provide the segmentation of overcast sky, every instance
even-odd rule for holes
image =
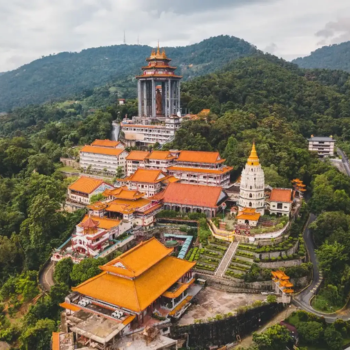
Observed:
[[[0,0],[0,72],[14,69],[44,55],[66,51],[79,51],[85,48],[119,44],[123,42],[123,32],[125,28],[127,44],[136,44],[139,36],[140,44],[156,45],[158,38],[163,46],[179,46],[195,43],[211,36],[226,34],[242,38],[261,49],[290,60],[297,57],[307,55],[318,47],[350,40],[350,0]]]

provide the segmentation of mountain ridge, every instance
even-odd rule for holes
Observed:
[[[65,52],[40,58],[17,69],[0,75],[0,111],[5,111],[15,107],[25,106],[29,104],[38,104],[53,100],[59,100],[82,92],[117,79],[133,76],[140,72],[141,66],[145,64],[145,59],[150,55],[152,48],[144,45],[122,45],[85,49],[79,52]],[[173,58],[173,64],[178,66],[177,73],[183,75],[185,80],[212,72],[228,63],[229,61],[259,52],[256,47],[241,39],[229,36],[219,36],[204,40],[199,43],[182,47],[165,47],[168,57]]]
[[[295,59],[292,62],[303,68],[314,69],[312,68],[323,69],[342,70],[350,72],[350,41],[342,43],[324,46],[314,51],[308,56]]]

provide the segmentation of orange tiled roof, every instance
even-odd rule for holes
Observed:
[[[172,166],[167,169],[170,171],[180,171],[184,172],[201,173],[216,174],[221,175],[232,171],[234,167],[230,167],[226,166],[221,169],[209,169],[191,168],[187,168],[179,166]]]
[[[140,168],[135,171],[135,173],[131,175],[128,179],[133,182],[152,183],[157,183],[162,181],[165,180],[166,176],[161,170],[145,169],[140,169]]]
[[[111,190],[104,190],[103,195],[107,197],[111,196],[117,199],[123,199],[136,200],[144,197],[146,195],[136,190],[128,190],[127,186],[122,186],[122,187]]]
[[[205,207],[216,208],[221,194],[223,191],[221,187],[200,185],[196,185],[179,183],[170,183],[165,190],[163,195],[164,203],[169,203],[187,205],[192,205],[201,207]]]
[[[84,176],[82,176],[72,184],[69,187],[70,190],[72,190],[84,193],[89,194],[93,193],[97,188],[103,184],[104,184],[104,181],[100,179],[97,179]]]
[[[165,184],[177,182],[181,181],[180,180],[174,176],[169,176],[162,182]]]
[[[126,214],[130,214],[147,205],[152,202],[150,200],[143,198],[139,198],[141,199],[133,200],[121,199],[117,199],[109,203],[107,209],[106,207],[106,211],[112,212],[116,212]]]
[[[82,152],[89,153],[98,154],[114,156],[118,156],[126,150],[122,149],[112,148],[105,147],[101,147],[91,146],[85,145],[80,151],[81,154]]]
[[[113,148],[117,147],[120,143],[119,141],[114,141],[106,139],[104,140],[96,139],[91,145],[91,146],[95,146],[108,147]]]
[[[292,189],[273,189],[271,192],[270,197],[270,201],[273,202],[279,202],[292,203]]]
[[[150,153],[151,152],[145,151],[131,151],[127,157],[126,156],[126,160],[142,161],[145,160]]]
[[[220,156],[219,152],[212,152],[192,151],[181,151],[179,157],[175,160],[178,162],[184,162],[205,163],[213,163],[215,164],[224,162],[225,160],[220,158]]]
[[[237,215],[237,219],[244,220],[258,221],[260,218],[261,214],[256,212],[256,210],[252,208],[245,208]]]
[[[169,151],[152,151],[152,152],[147,158],[151,160],[170,160],[175,158],[174,155],[173,157]]]
[[[139,312],[144,310],[165,292],[187,272],[193,268],[195,264],[184,260],[169,256],[165,256],[160,261],[159,258],[163,256],[163,252],[154,251],[150,250],[147,254],[152,256],[145,257],[145,254],[140,253],[143,249],[136,248],[126,253],[132,257],[122,259],[126,264],[126,260],[132,266],[145,271],[136,278],[127,278],[106,272],[106,271],[73,289],[73,290],[82,294],[135,312]],[[146,265],[137,261],[140,257]],[[122,267],[118,270],[125,270]],[[136,258],[131,256],[136,254]],[[151,265],[146,269],[144,267]]]
[[[95,216],[91,216],[90,218],[94,221],[98,223],[98,228],[108,230],[119,225],[120,224],[120,220],[99,217]],[[89,215],[85,215],[85,216],[79,226],[82,226],[82,223],[87,222],[85,221],[89,220]]]

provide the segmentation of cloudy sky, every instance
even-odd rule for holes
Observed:
[[[126,31],[126,40],[128,44],[137,44],[138,37],[141,44],[156,45],[158,38],[163,46],[179,46],[195,43],[211,36],[226,34],[242,38],[255,45],[260,49],[290,60],[296,57],[307,55],[318,47],[350,40],[350,0],[344,0],[9,0],[0,0],[0,72],[14,69],[44,55],[66,51],[79,51],[85,48],[119,44],[123,42],[123,32]]]

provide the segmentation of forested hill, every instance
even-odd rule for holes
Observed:
[[[72,96],[119,78],[125,79],[126,76],[133,76],[140,72],[140,68],[145,64],[145,60],[150,54],[152,49],[148,46],[132,45],[118,45],[114,46],[86,49],[79,53],[71,53],[65,52],[45,57],[0,76],[0,111],[6,111],[14,107],[41,103],[51,100],[56,100]],[[179,67],[177,73],[183,75],[185,79],[209,73],[221,68],[231,60],[250,55],[257,52],[256,48],[243,40],[228,36],[220,36],[205,40],[197,44],[184,47],[166,47],[166,54],[173,59],[172,64]]]
[[[337,70],[344,70],[350,72],[350,41],[343,43],[329,46],[325,46],[313,52],[309,56],[302,58],[297,58],[292,62],[298,65],[302,68],[323,68]]]

